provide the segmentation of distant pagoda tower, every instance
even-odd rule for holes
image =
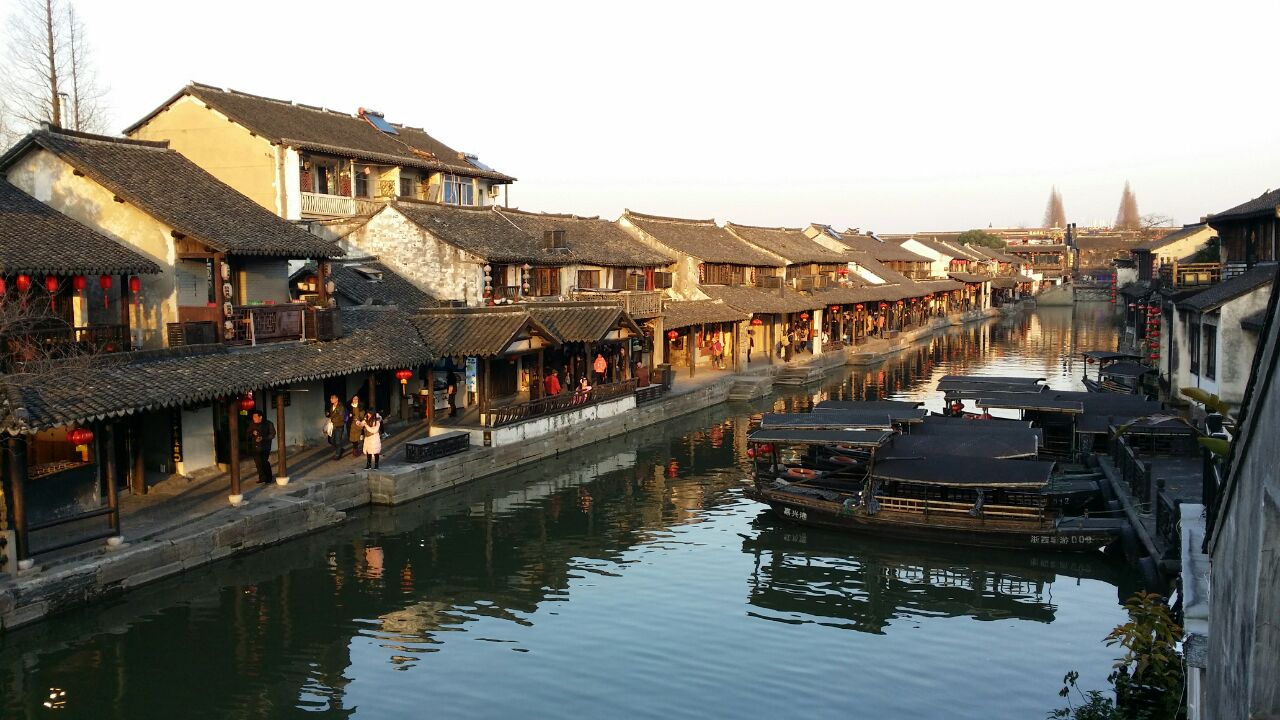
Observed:
[[[1115,224],[1115,229],[1126,230],[1138,230],[1141,226],[1141,220],[1136,199],[1128,181],[1126,181],[1124,188],[1120,205]]]
[[[1061,228],[1066,226],[1066,220],[1064,207],[1061,195],[1055,185],[1051,190],[1050,197],[1047,204],[1044,216],[1044,227],[1049,228]]]

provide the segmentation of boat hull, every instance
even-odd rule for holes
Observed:
[[[1083,552],[1097,550],[1119,539],[1121,523],[1115,520],[1088,519],[1041,523],[973,518],[931,518],[926,515],[883,510],[872,516],[860,510],[849,512],[839,503],[798,496],[769,489],[753,488],[747,491],[748,497],[767,504],[779,517],[804,524],[869,534],[886,538],[895,538],[960,545],[1021,550],[1064,552]]]

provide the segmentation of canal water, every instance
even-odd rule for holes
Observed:
[[[1119,561],[1103,555],[1034,555],[883,541],[812,529],[778,520],[744,497],[745,437],[751,413],[769,409],[801,409],[822,398],[921,398],[940,410],[935,381],[948,372],[1041,376],[1059,389],[1079,388],[1080,350],[1116,347],[1109,304],[1039,310],[951,331],[877,366],[838,371],[823,385],[776,395],[752,405],[723,405],[415,504],[360,512],[339,528],[144,588],[118,599],[0,637],[0,717],[201,718],[353,717],[358,718],[540,718],[877,717],[1038,718],[1056,706],[1063,673],[1079,669],[1084,687],[1102,687],[1115,652],[1101,640],[1124,617],[1119,601],[1138,588],[1136,576]]]

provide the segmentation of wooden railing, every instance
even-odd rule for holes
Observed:
[[[243,344],[254,345],[291,340],[296,341],[304,339],[307,306],[302,304],[281,304],[283,305],[235,306],[230,319],[233,324],[233,337],[227,340],[227,344]]]
[[[131,341],[128,326],[117,324],[81,327],[62,327],[27,330],[0,335],[0,364],[5,372],[12,372],[21,368],[24,362],[60,360],[72,357],[126,351],[131,349]]]
[[[659,316],[662,311],[662,294],[654,291],[635,291],[603,292],[575,291],[572,296],[574,300],[620,304],[631,317],[644,319]]]
[[[531,419],[553,415],[626,396],[635,393],[636,385],[634,379],[621,382],[598,385],[585,392],[567,392],[526,402],[490,408],[487,412],[483,424],[488,427],[500,427]]]
[[[1174,288],[1199,286],[1216,284],[1223,279],[1222,267],[1220,263],[1179,263],[1175,262],[1163,265],[1159,269],[1159,278],[1166,286]]]
[[[1112,438],[1112,457],[1123,482],[1127,485],[1132,496],[1148,507],[1152,496],[1151,487],[1152,467],[1150,463],[1142,460],[1134,449],[1122,438]]]
[[[301,192],[301,206],[302,213],[312,215],[336,216],[341,217],[359,215],[370,215],[375,213],[383,207],[384,203],[367,199],[307,192]]]
[[[974,505],[970,503],[911,498],[889,497],[876,497],[881,509],[927,515],[931,514],[970,515]],[[985,504],[979,510],[977,517],[1011,518],[1015,519],[1040,521],[1044,519],[1043,508],[1036,507]]]

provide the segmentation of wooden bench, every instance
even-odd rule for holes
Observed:
[[[437,435],[405,442],[406,461],[410,463],[422,463],[466,451],[469,447],[470,439],[470,433],[463,431],[451,431]]]

